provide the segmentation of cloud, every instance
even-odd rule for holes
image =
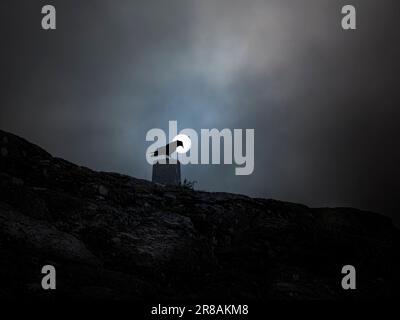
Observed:
[[[314,0],[303,1],[219,0],[153,2],[154,1],[97,1],[95,5],[77,1],[53,1],[57,11],[57,31],[45,32],[40,29],[40,0],[23,4],[7,1],[2,3],[5,12],[10,13],[3,20],[5,33],[2,59],[5,63],[0,79],[3,90],[0,114],[1,127],[33,140],[57,155],[97,169],[117,171],[148,179],[152,176],[145,160],[146,132],[155,126],[167,130],[168,120],[178,120],[178,128],[256,128],[255,171],[251,177],[234,176],[234,166],[186,166],[182,173],[190,179],[199,181],[198,187],[208,190],[220,190],[301,202],[312,205],[354,206],[394,215],[398,210],[396,184],[399,179],[399,98],[397,84],[399,65],[398,21],[396,15],[399,5],[394,1],[352,1],[357,9],[358,30],[345,33],[340,27],[342,1]]]

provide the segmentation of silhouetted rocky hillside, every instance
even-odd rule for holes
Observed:
[[[14,135],[0,130],[0,297],[59,297],[119,299],[259,299],[272,298],[295,299],[392,297],[397,288],[399,264],[399,233],[386,216],[349,208],[310,208],[303,205],[231,194],[201,192],[179,187],[167,187],[115,173],[96,172],[52,156],[42,149]],[[41,287],[41,267],[46,264],[55,265],[57,272],[57,291],[44,291]],[[348,264],[355,265],[357,272],[357,290],[344,291],[341,287],[341,267]]]

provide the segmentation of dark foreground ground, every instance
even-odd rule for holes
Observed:
[[[310,208],[303,205],[223,193],[200,192],[181,187],[167,187],[115,173],[96,172],[52,156],[40,148],[14,135],[0,130],[0,298],[40,298],[109,299],[182,300],[221,299],[234,301],[259,299],[336,299],[393,298],[398,287],[399,253],[400,233],[386,216],[349,208]],[[41,289],[41,267],[47,264],[55,265],[57,272],[57,289],[50,293]],[[357,272],[357,290],[346,291],[341,288],[342,267],[348,264],[355,265]]]

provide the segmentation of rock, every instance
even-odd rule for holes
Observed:
[[[101,185],[98,187],[98,190],[100,194],[100,195],[105,196],[109,195],[108,194],[108,190],[105,186]]]
[[[399,268],[399,232],[388,218],[378,214],[350,208],[311,208],[298,204],[223,193],[198,192],[177,186],[163,186],[120,174],[94,171],[52,156],[42,149],[14,135],[1,131],[2,142],[0,162],[0,267],[0,297],[15,296],[49,298],[39,290],[37,270],[46,264],[57,265],[57,290],[64,298],[134,300],[157,296],[161,300],[192,299],[196,301],[218,299],[241,301],[245,299],[336,299],[389,298],[394,297],[398,282],[396,273]],[[340,284],[342,266],[350,263],[362,267],[362,283],[351,296],[343,295]]]
[[[98,260],[92,253],[88,251],[84,244],[73,236],[58,230],[52,226],[23,215],[9,207],[0,204],[0,228],[2,236],[5,236],[8,240],[16,243],[20,243],[23,247],[30,248],[42,254],[46,254],[47,258],[53,258],[93,265],[99,264]]]
[[[6,157],[8,154],[8,149],[4,147],[2,147],[0,152],[3,157]]]
[[[22,186],[24,185],[24,181],[23,180],[19,178],[13,177],[11,181],[13,185],[18,186]]]

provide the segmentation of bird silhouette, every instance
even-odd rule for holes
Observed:
[[[183,147],[183,142],[179,140],[177,140],[170,143],[165,146],[158,148],[153,154],[153,156],[160,156],[164,155],[165,156],[169,156],[174,153],[179,146]]]

